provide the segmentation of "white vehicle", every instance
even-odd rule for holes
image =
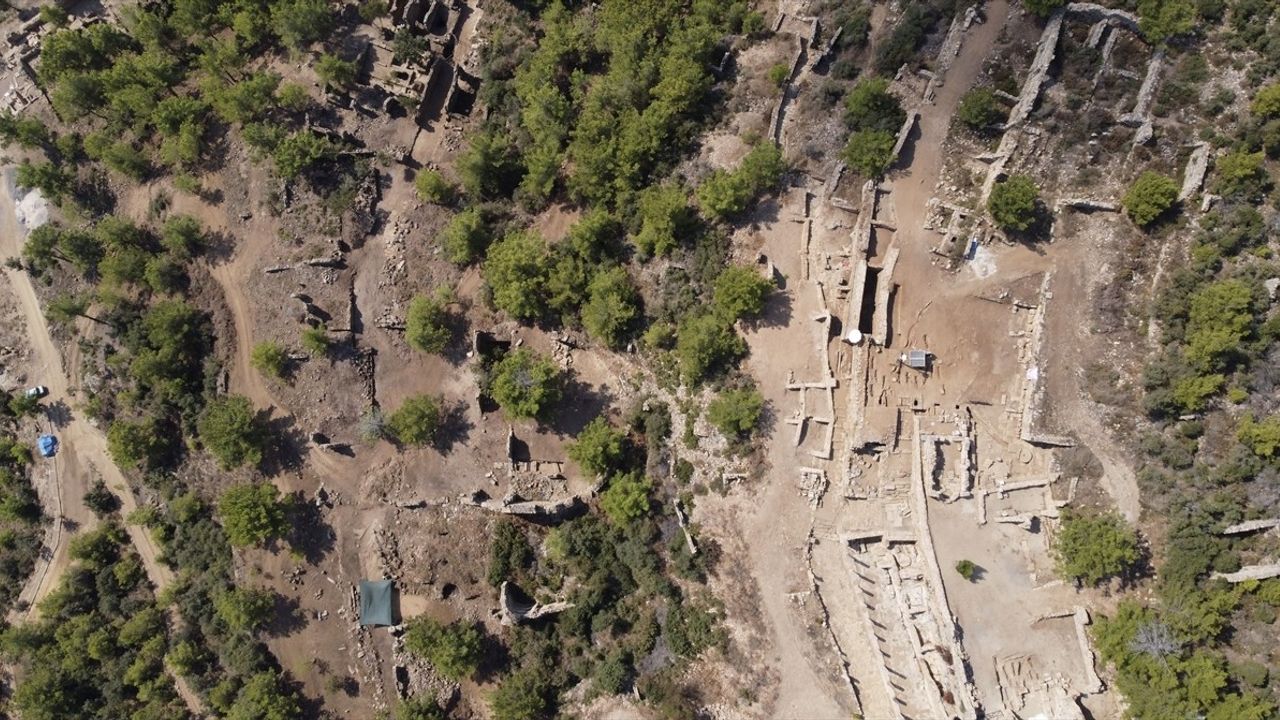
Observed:
[[[46,386],[38,385],[25,390],[25,397],[37,399],[45,397],[50,392]]]

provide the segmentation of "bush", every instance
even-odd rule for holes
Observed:
[[[485,252],[493,238],[493,230],[484,210],[478,207],[469,207],[453,217],[444,229],[441,243],[446,259],[458,265],[466,265],[480,258]]]
[[[600,505],[610,520],[619,525],[628,525],[649,515],[651,508],[649,494],[652,489],[652,483],[638,471],[613,476],[600,497]]]
[[[387,434],[386,419],[382,411],[376,407],[372,407],[362,415],[358,422],[358,433],[364,440],[372,442],[384,438]]]
[[[83,502],[97,517],[101,518],[117,511],[120,507],[120,501],[99,477],[83,497]]]
[[[278,342],[268,340],[258,343],[253,349],[251,355],[251,364],[260,372],[271,377],[279,378],[283,377],[288,361],[287,352]]]
[[[971,129],[979,132],[987,130],[993,126],[1005,121],[1007,117],[1006,111],[1002,108],[993,91],[988,87],[973,88],[962,99],[957,109],[957,117],[967,126]]]
[[[315,66],[316,73],[325,85],[334,88],[345,89],[354,84],[357,73],[357,67],[355,62],[345,60],[333,54],[324,54],[319,57]]]
[[[282,537],[288,530],[286,506],[279,498],[278,490],[269,482],[233,486],[222,493],[218,503],[218,514],[229,541],[233,546],[244,547],[260,545],[271,539]]]
[[[968,581],[973,582],[977,576],[978,570],[978,566],[970,560],[965,559],[958,561],[955,567],[956,572],[963,578]]]
[[[586,425],[576,438],[568,444],[567,455],[586,472],[596,476],[602,476],[617,468],[623,456],[623,442],[626,436],[623,432],[614,428],[605,417],[599,416]]]
[[[1183,352],[1191,366],[1203,373],[1224,369],[1233,356],[1240,354],[1242,344],[1251,332],[1254,319],[1252,308],[1253,294],[1250,286],[1241,280],[1222,280],[1205,285],[1192,294],[1186,328],[1186,344]]]
[[[170,441],[162,434],[153,418],[137,421],[118,419],[112,422],[107,433],[108,450],[114,462],[122,468],[136,468],[151,469],[161,465],[171,449]]]
[[[620,265],[596,273],[587,288],[588,297],[581,310],[582,324],[589,334],[607,346],[616,349],[623,345],[641,316],[640,295],[626,269]]]
[[[490,585],[497,588],[505,581],[519,578],[523,570],[531,566],[534,559],[534,552],[524,534],[515,522],[503,520],[494,525],[491,537],[487,578]]]
[[[734,331],[728,320],[714,314],[706,314],[692,317],[681,323],[677,333],[676,351],[682,375],[687,383],[696,384],[716,372],[723,370],[725,366],[746,353],[746,344]]]
[[[246,464],[255,465],[261,462],[268,439],[267,427],[260,419],[248,398],[241,396],[225,396],[212,401],[205,410],[197,424],[199,438],[218,460],[224,469],[232,469]]]
[[[224,716],[226,720],[295,720],[303,716],[295,695],[283,686],[279,678],[271,671],[262,671],[249,678],[235,695],[235,699]]]
[[[1142,227],[1150,226],[1172,208],[1176,204],[1179,188],[1172,179],[1152,171],[1145,171],[1133,184],[1123,198],[1123,204],[1127,212],[1135,223]]]
[[[896,137],[888,131],[876,130],[860,130],[851,134],[842,152],[842,157],[848,166],[865,178],[874,179],[884,175],[893,163],[893,152],[896,142]]]
[[[449,318],[443,297],[438,293],[435,297],[422,295],[416,296],[410,303],[406,317],[406,340],[411,347],[423,352],[438,354],[443,352],[452,338],[452,332],[448,325]]]
[[[457,188],[443,176],[439,171],[431,169],[423,169],[415,179],[415,188],[419,198],[424,201],[439,205],[449,205],[456,199]]]
[[[431,663],[439,674],[451,680],[460,680],[471,677],[478,668],[483,655],[483,635],[475,626],[458,622],[447,624],[441,624],[426,616],[421,616],[409,622],[404,635],[405,648],[410,653]]]
[[[330,347],[331,343],[326,326],[322,324],[315,327],[305,326],[300,335],[300,342],[303,348],[312,354],[321,356],[326,355]]]
[[[638,204],[640,230],[631,238],[642,256],[665,256],[678,245],[680,239],[689,233],[693,218],[687,202],[688,193],[684,188],[673,184],[653,185],[640,192]]]
[[[1154,44],[1161,44],[1172,37],[1189,33],[1194,29],[1197,18],[1195,5],[1189,0],[1138,0],[1139,27],[1143,35]]]
[[[737,438],[748,436],[755,430],[764,407],[764,399],[754,387],[725,391],[708,405],[708,420],[728,438]]]
[[[428,395],[417,395],[407,399],[387,420],[387,428],[393,437],[403,444],[418,446],[426,445],[434,439],[441,423],[441,405],[438,399]]]
[[[1215,162],[1215,191],[1227,198],[1237,198],[1251,202],[1259,202],[1270,186],[1270,178],[1263,164],[1264,156],[1262,152],[1252,153],[1237,151],[1222,156]]]
[[[1028,10],[1043,18],[1048,16],[1054,11],[1066,5],[1066,0],[1024,0]]]
[[[534,666],[527,666],[519,669],[506,678],[490,696],[489,704],[495,720],[541,720],[547,716],[552,706],[551,699],[553,688],[542,669]]]
[[[1089,585],[1096,585],[1108,578],[1126,575],[1141,558],[1136,532],[1115,512],[1103,514],[1084,514],[1064,510],[1061,526],[1052,547],[1060,571],[1064,576],[1081,581]]]
[[[757,269],[743,266],[730,266],[721,272],[714,282],[714,304],[715,310],[734,320],[746,317],[756,317],[762,312],[768,295],[775,287],[774,283],[763,276]]]
[[[408,699],[397,706],[393,715],[394,720],[448,720],[447,715],[434,698],[427,696]],[[362,5],[362,11],[369,4]]]
[[[281,140],[272,153],[278,175],[286,179],[294,179],[317,164],[333,157],[338,150],[328,139],[308,130],[301,130],[290,135]]]
[[[994,186],[988,201],[988,209],[996,223],[1005,229],[1023,232],[1035,225],[1040,200],[1038,188],[1030,178],[1020,175],[1013,175]]]
[[[757,144],[743,159],[739,167],[733,171],[719,170],[712,174],[697,190],[697,198],[700,206],[714,218],[725,219],[741,214],[757,196],[776,186],[780,182],[786,167],[779,148],[771,142]]]
[[[1263,120],[1276,119],[1280,118],[1280,83],[1274,83],[1259,90],[1255,95],[1251,105],[1251,110],[1254,115]]]
[[[548,261],[546,245],[542,238],[532,231],[510,233],[500,241],[489,247],[483,269],[486,282],[492,290],[494,304],[516,319],[529,320],[542,316],[547,310]]]
[[[845,120],[852,131],[884,131],[894,137],[906,119],[906,114],[897,98],[888,91],[889,81],[879,77],[868,77],[859,81],[846,97],[845,104],[846,109]]]
[[[260,590],[248,588],[231,588],[217,595],[214,600],[214,607],[217,617],[234,632],[253,633],[260,629],[273,616],[276,599],[275,593],[269,590]]]
[[[785,86],[791,73],[790,68],[786,63],[780,63],[770,67],[768,74],[768,79],[771,84],[780,89]]]
[[[559,370],[552,361],[526,348],[519,348],[509,353],[494,365],[491,376],[490,395],[510,415],[517,418],[535,418],[541,416],[553,405],[559,401],[561,394],[561,376]]]

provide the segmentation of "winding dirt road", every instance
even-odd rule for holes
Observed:
[[[128,483],[108,454],[105,433],[88,421],[70,402],[72,385],[27,272],[5,267],[6,272],[27,329],[27,338],[32,350],[34,380],[50,388],[45,406],[62,401],[67,408],[62,426],[54,426],[60,442],[56,478],[63,517],[81,530],[97,526],[97,519],[82,501],[95,471],[121,500],[121,514],[126,516],[138,507]],[[23,233],[15,217],[12,186],[13,168],[4,168],[0,189],[0,256],[20,256]],[[160,552],[145,528],[129,524],[127,531],[157,593],[174,581],[173,572],[159,561]],[[57,534],[59,540],[47,569],[36,573],[37,586],[32,599],[32,610],[58,583],[68,564],[69,532]],[[204,715],[202,703],[182,677],[174,675],[175,687],[195,716]]]

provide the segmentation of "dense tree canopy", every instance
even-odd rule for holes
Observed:
[[[492,370],[490,385],[490,392],[493,398],[507,413],[517,418],[535,418],[546,412],[559,400],[561,393],[561,373],[552,361],[526,348],[519,348],[509,353],[496,363]]]
[[[279,499],[279,492],[269,481],[256,484],[236,485],[224,491],[218,502],[218,513],[229,541],[235,546],[254,546],[285,535],[289,527],[286,515],[286,504]]]
[[[1031,228],[1036,223],[1040,199],[1038,187],[1030,178],[1022,175],[1014,175],[994,185],[988,201],[988,209],[996,223],[1005,229],[1022,232]]]
[[[1062,524],[1054,543],[1053,551],[1058,561],[1060,572],[1067,577],[1080,580],[1090,585],[1095,585],[1106,579],[1126,574],[1140,559],[1138,539],[1134,530],[1117,514],[1085,514],[1069,512],[1064,514]]]
[[[199,436],[204,445],[212,452],[224,468],[232,468],[260,463],[269,439],[268,430],[250,401],[242,396],[226,396],[215,399],[207,406],[198,423]]]
[[[387,418],[387,428],[393,437],[403,444],[420,446],[425,445],[434,440],[442,422],[441,400],[429,395],[416,395],[406,399],[401,406]]]
[[[1179,188],[1172,179],[1151,171],[1146,171],[1138,178],[1123,197],[1123,204],[1127,212],[1136,224],[1145,227],[1150,225],[1160,218],[1176,204]]]

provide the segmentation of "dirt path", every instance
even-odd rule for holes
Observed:
[[[60,443],[57,478],[62,516],[83,530],[96,526],[97,519],[82,500],[96,472],[121,500],[121,515],[128,516],[137,506],[130,487],[108,453],[105,434],[91,423],[72,406],[68,376],[29,277],[26,272],[5,268],[26,324],[28,341],[32,349],[34,374],[50,391],[45,405],[61,401],[67,405],[65,424],[56,430]],[[144,527],[128,524],[127,531],[158,594],[173,581],[173,571],[159,562],[160,551]],[[11,168],[6,168],[0,187],[0,256],[19,256],[21,251],[21,234],[14,213],[14,201],[10,188]],[[52,562],[42,575],[32,601],[33,609],[58,583],[69,562],[67,549],[69,533],[60,533],[62,540],[54,550]],[[174,676],[175,686],[191,711],[197,715],[203,715],[203,705],[182,677]]]

